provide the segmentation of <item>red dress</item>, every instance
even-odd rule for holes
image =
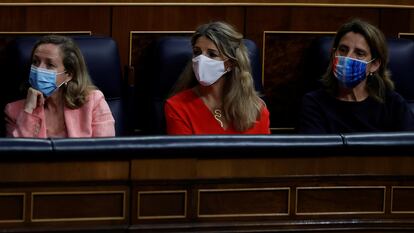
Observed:
[[[222,128],[219,122],[214,117],[202,100],[191,88],[187,90],[183,91],[168,99],[164,107],[167,126],[167,133],[171,135],[180,135],[203,134],[270,134],[269,124],[270,126],[269,117],[269,113],[265,105],[263,106],[260,117],[251,128],[242,132],[236,131],[230,124],[227,129]]]

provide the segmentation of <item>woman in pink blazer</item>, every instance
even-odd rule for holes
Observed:
[[[27,91],[27,98],[7,104],[5,108],[7,137],[16,137],[51,138],[60,137],[108,137],[115,136],[114,119],[107,103],[102,93],[92,83],[88,74],[86,65],[80,50],[73,40],[67,37],[54,35],[42,37],[35,45],[32,52],[32,64],[29,77],[30,86]]]

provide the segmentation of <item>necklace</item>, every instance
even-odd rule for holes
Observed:
[[[224,125],[221,119],[222,115],[222,111],[219,109],[214,109],[213,114],[214,112],[214,118],[219,122],[221,127],[224,128]]]

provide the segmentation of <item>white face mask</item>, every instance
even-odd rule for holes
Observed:
[[[209,86],[213,84],[221,77],[226,73],[229,71],[225,70],[224,61],[220,61],[209,58],[203,55],[198,55],[200,56],[195,57],[192,59],[193,69],[196,77],[199,83],[204,86]]]

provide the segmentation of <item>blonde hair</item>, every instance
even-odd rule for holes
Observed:
[[[240,131],[244,131],[252,127],[255,122],[260,116],[260,111],[264,104],[255,90],[251,70],[250,63],[247,50],[242,40],[243,36],[239,33],[229,24],[222,22],[211,22],[213,23],[204,24],[198,27],[191,40],[192,46],[194,46],[198,38],[203,36],[211,40],[217,47],[220,53],[228,57],[233,65],[231,71],[225,74],[225,81],[223,93],[223,109],[226,120],[231,123],[236,130]],[[191,60],[181,75],[173,90],[173,95],[183,90],[196,86],[198,83],[194,74]]]
[[[35,45],[32,51],[32,59],[35,49],[36,51],[37,47],[43,44],[53,44],[58,46],[61,54],[64,67],[66,72],[72,76],[72,78],[67,84],[62,86],[63,92],[63,96],[66,107],[73,109],[80,108],[86,102],[89,91],[96,89],[91,80],[89,76],[87,68],[82,54],[79,48],[74,41],[70,38],[65,36],[55,35],[48,35],[41,38]]]

